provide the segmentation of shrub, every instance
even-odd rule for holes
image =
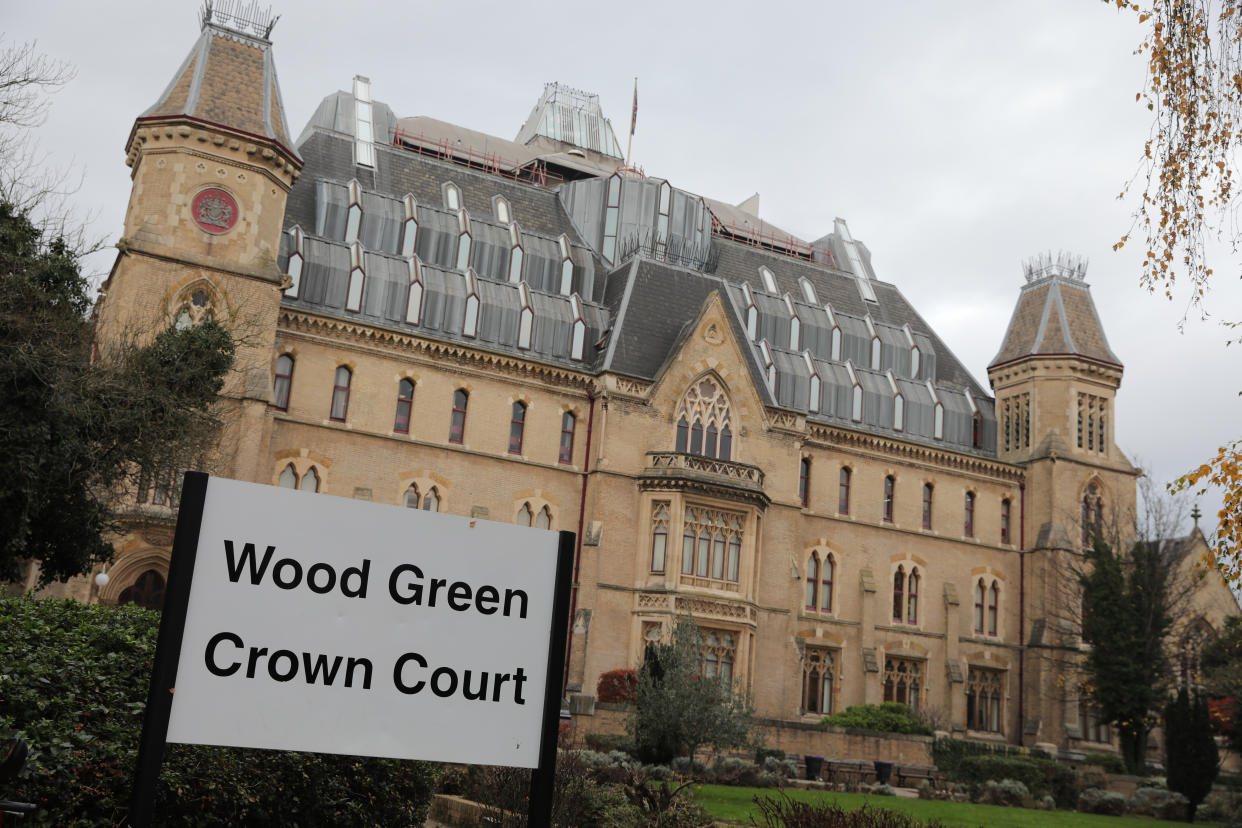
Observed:
[[[990,804],[1013,807],[1021,807],[1030,797],[1030,792],[1027,786],[1018,780],[1010,779],[1003,779],[999,781],[988,779],[980,789],[977,801],[984,804]]]
[[[786,758],[786,753],[782,750],[774,748],[770,748],[759,746],[755,752],[755,760],[757,764],[764,765],[768,757],[772,757],[782,760]]]
[[[1078,799],[1077,810],[1084,813],[1100,814],[1117,816],[1124,815],[1128,801],[1124,795],[1095,788],[1083,790]]]
[[[879,705],[859,705],[848,707],[844,711],[824,717],[819,724],[823,725],[850,728],[890,733],[930,735],[932,731],[929,725],[921,720],[907,705],[894,702],[885,702]]]
[[[939,820],[920,822],[913,817],[899,812],[879,809],[866,805],[856,810],[849,810],[827,802],[818,801],[810,802],[795,800],[781,793],[778,797],[756,796],[755,801],[763,820],[761,824],[770,828],[946,828]]]
[[[702,780],[707,774],[707,769],[704,763],[700,760],[682,756],[678,756],[673,759],[669,765],[673,773],[683,776]]]
[[[770,755],[764,759],[762,767],[765,772],[777,775],[784,779],[796,778],[798,775],[798,764],[794,759],[778,758]]]
[[[632,739],[627,734],[602,734],[590,733],[585,735],[584,741],[588,748],[605,753],[613,751],[621,751],[633,756],[635,753]]]
[[[1043,758],[1050,758],[1044,752],[1029,750],[1020,746],[967,741],[953,738],[938,738],[933,741],[932,748],[933,761],[936,767],[953,778],[956,774],[961,760],[968,756],[1029,756]]]
[[[1052,795],[1060,808],[1072,809],[1077,801],[1077,782],[1073,770],[1052,760],[1026,756],[995,756],[979,755],[962,758],[954,771],[949,773],[951,780],[968,784],[976,790],[989,780],[1011,779],[1023,783],[1034,796]]]
[[[1100,766],[1105,772],[1115,774],[1124,774],[1126,771],[1124,763],[1120,756],[1114,754],[1096,753],[1090,753],[1085,756],[1083,760],[1084,764]]]
[[[44,809],[32,824],[76,827],[119,824],[126,812],[154,653],[159,613],[139,608],[92,606],[74,602],[0,598],[0,700],[0,731],[22,736],[32,746],[25,775],[4,792],[7,797],[37,803]],[[156,795],[154,823],[170,825],[388,825],[422,823],[440,770],[433,764],[346,756],[265,751],[190,745],[168,745]]]
[[[618,669],[601,673],[597,683],[597,701],[608,703],[633,703],[637,699],[638,673],[635,669]]]
[[[1158,788],[1139,787],[1127,803],[1128,810],[1134,814],[1154,817],[1158,819],[1170,821],[1181,821],[1186,819],[1188,813],[1189,799],[1181,793]]]

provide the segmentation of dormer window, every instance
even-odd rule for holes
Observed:
[[[524,249],[521,244],[520,230],[517,223],[511,223],[509,227],[510,244],[511,242],[508,279],[512,283],[522,282],[523,272]]]
[[[561,295],[569,295],[573,288],[573,262],[571,258],[571,250],[569,241],[567,236],[563,234],[558,238],[558,246],[561,257],[559,291]]]
[[[346,303],[346,311],[359,312],[361,308],[365,278],[363,250],[359,242],[354,242],[350,248],[351,269],[348,280]]]
[[[757,336],[757,317],[758,315],[752,292],[749,284],[743,283],[742,288],[746,304],[746,328],[748,337],[752,342],[756,340]]]
[[[611,263],[615,260],[617,249],[617,240],[619,225],[619,205],[621,189],[621,179],[619,175],[615,174],[608,179],[602,249],[603,257]]]
[[[510,205],[504,197],[497,195],[492,198],[494,216],[498,223],[505,225],[509,225],[512,220]]]
[[[409,280],[406,314],[406,322],[415,325],[420,324],[421,316],[421,308],[424,289],[421,272],[421,263],[417,257],[413,256],[408,260]]]
[[[527,284],[523,282],[518,285],[519,300],[521,308],[519,325],[518,344],[519,349],[527,349],[531,348],[533,324],[533,310],[531,306],[530,293]]]
[[[870,361],[870,368],[876,371],[880,370],[882,354],[882,344],[871,316],[868,314],[864,320],[871,338]]]
[[[477,336],[480,307],[479,299],[477,293],[476,275],[472,269],[468,269],[465,274],[466,298],[463,325],[463,335],[472,338]]]
[[[895,381],[895,378],[891,369],[886,372],[886,376],[894,401],[893,429],[897,431],[904,431],[904,397]]]
[[[362,203],[361,189],[358,181],[354,179],[347,184],[348,203],[347,221],[344,240],[348,245],[358,241],[362,217]]]
[[[468,213],[463,209],[459,209],[457,213],[459,231],[456,264],[456,269],[465,270],[469,267],[471,248],[470,220]]]
[[[910,356],[910,373],[912,379],[920,379],[921,363],[921,353],[914,338],[912,330],[907,322],[902,328],[906,341]]]
[[[576,293],[570,297],[574,320],[572,327],[571,352],[571,358],[575,360],[583,360],[586,327],[583,316],[581,299]]]
[[[776,281],[773,272],[765,266],[759,266],[759,274],[763,283],[765,291],[771,294],[777,294],[778,290]]]
[[[802,355],[808,370],[809,376],[809,387],[808,410],[811,413],[816,413],[820,411],[821,386],[821,379],[810,351],[805,349]]]
[[[800,349],[801,341],[801,323],[791,296],[787,292],[783,298],[788,313],[790,317],[789,349],[796,351]]]
[[[817,295],[814,287],[811,282],[804,277],[800,277],[799,282],[804,300],[809,304],[818,305]]]
[[[971,442],[972,448],[980,448],[982,418],[981,413],[970,389],[968,388],[963,392],[969,408],[971,412],[972,424],[972,433]]]
[[[665,181],[660,184],[656,229],[655,250],[657,256],[662,256],[667,248],[669,225],[669,219],[671,207],[671,185]]]
[[[777,372],[771,352],[766,339],[760,342],[760,346],[764,367],[765,379],[770,391],[775,392],[776,376]]]
[[[863,415],[863,390],[851,360],[846,362],[846,368],[852,384],[851,404],[851,417],[854,422],[861,422]]]
[[[831,343],[830,358],[834,361],[840,361],[841,357],[842,341],[842,333],[835,316],[835,314],[830,304],[825,304],[824,308],[831,330]]]
[[[401,250],[404,257],[409,258],[415,255],[418,230],[417,209],[417,204],[413,194],[406,194],[403,199],[404,214],[401,241]]]
[[[931,381],[929,379],[926,383],[927,389],[934,403],[934,422],[933,427],[934,429],[933,438],[939,440],[944,438],[944,407]]]
[[[461,195],[460,188],[452,182],[445,182],[442,186],[442,195],[444,208],[450,211],[457,211],[461,209]]]
[[[300,281],[305,261],[304,234],[299,226],[295,225],[289,229],[290,241],[290,251],[287,268],[291,281],[290,286],[286,289],[285,294],[288,298],[298,299],[300,288]]]

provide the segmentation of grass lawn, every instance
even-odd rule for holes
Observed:
[[[990,828],[1153,828],[1157,826],[1184,826],[1188,823],[1162,821],[1141,817],[1118,817],[1083,814],[1066,811],[1043,811],[987,805],[790,789],[783,789],[791,798],[809,801],[830,801],[842,807],[854,810],[864,804],[903,812],[921,820],[937,819],[948,825],[972,828],[983,826]],[[695,798],[713,818],[750,824],[752,814],[758,820],[758,811],[753,802],[754,795],[777,796],[777,790],[713,785],[701,785],[693,788]]]

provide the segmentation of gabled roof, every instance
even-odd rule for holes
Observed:
[[[1121,368],[1121,361],[1110,349],[1087,284],[1080,273],[1073,275],[1046,270],[1031,277],[1023,287],[1000,349],[988,367],[992,367],[1029,356],[1052,355],[1075,355]]]
[[[205,20],[199,39],[157,101],[140,116],[139,120],[186,117],[254,136],[273,140],[295,158],[275,70],[270,41]]]

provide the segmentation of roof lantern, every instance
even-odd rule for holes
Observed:
[[[624,156],[609,120],[604,116],[598,95],[575,89],[559,83],[547,83],[542,95],[515,139],[518,144],[530,145],[541,137],[621,160]]]

